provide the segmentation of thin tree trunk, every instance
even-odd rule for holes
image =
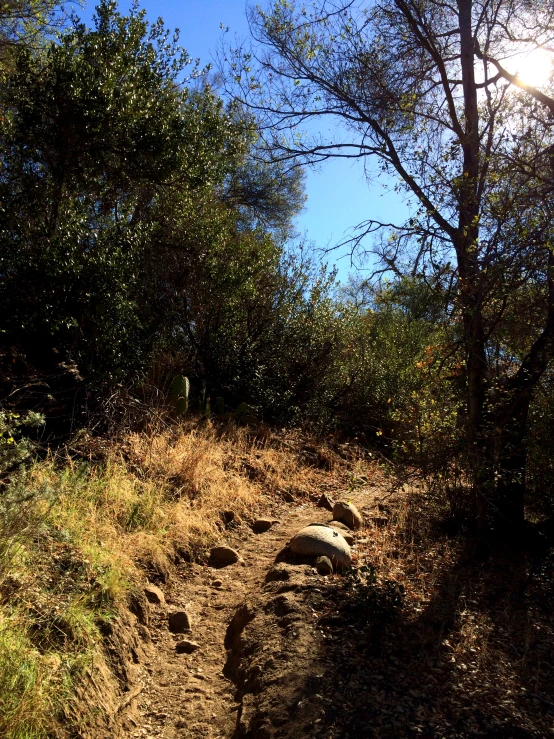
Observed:
[[[496,468],[497,482],[494,509],[497,528],[509,531],[516,531],[522,528],[525,520],[524,509],[526,481],[526,469],[527,453],[525,441],[530,400],[530,396],[521,403],[517,413],[504,428],[498,428],[495,442],[496,452]]]
[[[458,12],[460,28],[460,53],[464,98],[463,172],[460,179],[458,235],[455,245],[457,256],[460,284],[460,299],[464,328],[466,350],[469,460],[473,482],[476,515],[480,529],[487,526],[487,511],[492,479],[490,459],[490,436],[487,432],[484,414],[487,374],[487,363],[482,311],[483,300],[482,277],[478,260],[479,219],[480,207],[478,188],[480,161],[479,116],[477,89],[475,77],[475,47],[472,24],[472,0],[458,0]]]

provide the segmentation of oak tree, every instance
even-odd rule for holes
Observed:
[[[369,174],[387,173],[412,204],[408,222],[386,223],[372,217],[360,225],[353,245],[362,248],[374,233],[385,230],[378,252],[385,269],[417,276],[441,285],[464,364],[463,450],[474,494],[475,512],[479,525],[518,527],[523,523],[526,461],[525,438],[529,409],[536,387],[554,357],[554,252],[550,162],[554,138],[551,87],[537,88],[517,74],[530,53],[553,51],[553,11],[550,3],[506,0],[376,0],[320,0],[306,5],[288,0],[278,0],[265,9],[253,6],[248,12],[254,44],[226,50],[231,89],[259,118],[268,146],[279,161],[317,163],[331,157],[362,158]]]

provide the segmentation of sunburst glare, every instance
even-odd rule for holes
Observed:
[[[543,49],[539,48],[521,57],[517,61],[516,74],[521,81],[528,85],[539,88],[543,87],[547,84],[551,77],[553,72],[553,64],[554,58],[552,54]]]

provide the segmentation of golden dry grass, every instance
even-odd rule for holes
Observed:
[[[36,463],[17,485],[26,498],[25,526],[21,526],[21,506],[12,506],[13,521],[5,521],[4,538],[11,537],[0,573],[0,659],[3,679],[0,683],[0,733],[8,739],[40,739],[80,728],[67,726],[68,707],[77,690],[81,672],[90,664],[102,641],[101,627],[147,578],[169,575],[176,557],[202,559],[209,547],[222,536],[224,511],[232,511],[238,520],[250,521],[282,503],[285,493],[300,497],[319,495],[322,489],[346,485],[356,467],[356,456],[347,452],[348,463],[321,441],[307,440],[298,432],[273,432],[263,426],[254,431],[232,425],[222,427],[193,421],[115,440],[82,437],[69,451]],[[44,669],[51,662],[57,669]]]

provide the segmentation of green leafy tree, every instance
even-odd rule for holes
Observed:
[[[215,386],[231,383],[240,396],[249,383],[264,329],[279,294],[286,289],[282,261],[284,239],[292,233],[292,219],[304,202],[301,170],[269,163],[251,119],[234,106],[227,106],[205,85],[193,91],[186,84],[200,73],[197,67],[184,79],[189,57],[158,21],[150,27],[137,7],[126,17],[118,13],[114,2],[103,2],[98,6],[92,31],[79,22],[38,56],[25,47],[16,50],[15,66],[2,97],[7,113],[1,127],[0,300],[6,339],[22,346],[31,358],[43,361],[54,348],[57,358],[72,358],[89,377],[109,382],[146,369],[154,356],[168,350],[187,358],[198,378],[207,379]]]
[[[228,51],[233,89],[240,101],[260,116],[269,147],[280,161],[317,163],[331,156],[363,158],[398,180],[398,187],[414,204],[411,219],[394,227],[374,218],[361,225],[355,244],[381,229],[389,232],[377,250],[387,269],[396,273],[426,276],[431,284],[440,276],[441,290],[459,335],[464,364],[464,447],[479,524],[516,527],[523,523],[526,461],[525,438],[529,408],[540,379],[550,364],[554,351],[553,239],[550,206],[544,198],[545,167],[521,168],[533,148],[542,163],[548,162],[554,130],[529,116],[528,101],[544,104],[549,95],[520,84],[504,70],[522,54],[551,42],[552,10],[548,3],[525,4],[517,13],[511,0],[459,0],[450,6],[434,0],[385,0],[371,4],[357,0],[337,3],[317,2],[309,8],[283,0],[249,10],[255,47]],[[524,342],[505,341],[509,321],[517,316],[526,326]],[[311,133],[299,137],[297,128],[309,120]],[[318,121],[333,133],[325,138]],[[522,295],[534,296],[527,306]]]

